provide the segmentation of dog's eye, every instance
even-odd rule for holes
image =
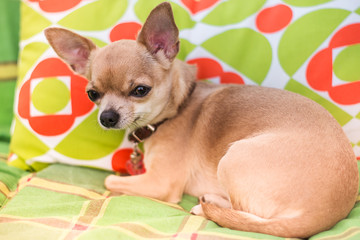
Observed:
[[[130,92],[130,96],[139,97],[144,97],[150,92],[151,88],[151,87],[140,85],[135,88]]]
[[[90,100],[94,102],[95,101],[99,99],[100,95],[97,91],[93,90],[88,90],[90,91],[87,91],[88,96]]]

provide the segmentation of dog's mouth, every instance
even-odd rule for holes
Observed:
[[[126,128],[130,130],[130,131],[134,131],[134,130],[142,127],[146,125],[144,125],[144,120],[141,116],[137,116]]]

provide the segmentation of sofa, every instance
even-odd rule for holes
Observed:
[[[185,194],[179,204],[172,204],[148,198],[113,193],[104,188],[104,180],[110,173],[129,174],[126,165],[132,146],[125,131],[103,131],[96,123],[97,108],[87,99],[85,92],[86,80],[72,72],[53,52],[43,36],[43,29],[50,26],[64,27],[89,37],[100,47],[121,39],[134,39],[150,10],[161,1],[157,0],[43,0],[6,0],[0,2],[0,90],[0,199],[0,239],[186,239],[282,239],[274,236],[256,233],[237,231],[222,227],[202,217],[191,215],[189,210],[198,203],[198,198]],[[298,93],[310,98],[324,106],[338,121],[348,136],[358,160],[360,155],[360,77],[355,62],[360,58],[360,5],[357,1],[325,0],[310,1],[286,0],[279,1],[211,0],[175,0],[171,2],[180,32],[181,48],[178,58],[198,66],[198,80],[224,84],[249,84],[280,88]],[[317,234],[309,239],[360,239],[360,195],[351,213],[331,229]]]

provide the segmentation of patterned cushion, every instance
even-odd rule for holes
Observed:
[[[198,79],[219,83],[253,84],[284,89],[296,92],[315,100],[327,109],[343,127],[353,146],[357,156],[360,157],[360,71],[358,65],[360,61],[360,4],[356,1],[305,0],[257,1],[233,0],[224,1],[212,0],[171,0],[176,22],[180,31],[181,49],[178,58],[199,66]],[[50,26],[64,27],[90,38],[100,47],[120,39],[135,39],[137,33],[152,8],[162,1],[158,0],[68,0],[64,1],[44,0],[22,0],[20,67],[15,106],[15,116],[9,164],[26,169],[38,170],[54,162],[59,162],[125,172],[125,162],[129,157],[132,145],[127,140],[125,131],[106,131],[101,129],[96,122],[97,109],[87,98],[85,92],[86,80],[75,74],[58,58],[45,39],[43,29]]]

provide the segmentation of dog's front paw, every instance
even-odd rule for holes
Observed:
[[[107,189],[111,191],[116,191],[116,190],[118,186],[118,179],[121,177],[113,175],[108,175],[110,176],[106,177],[104,184]]]

